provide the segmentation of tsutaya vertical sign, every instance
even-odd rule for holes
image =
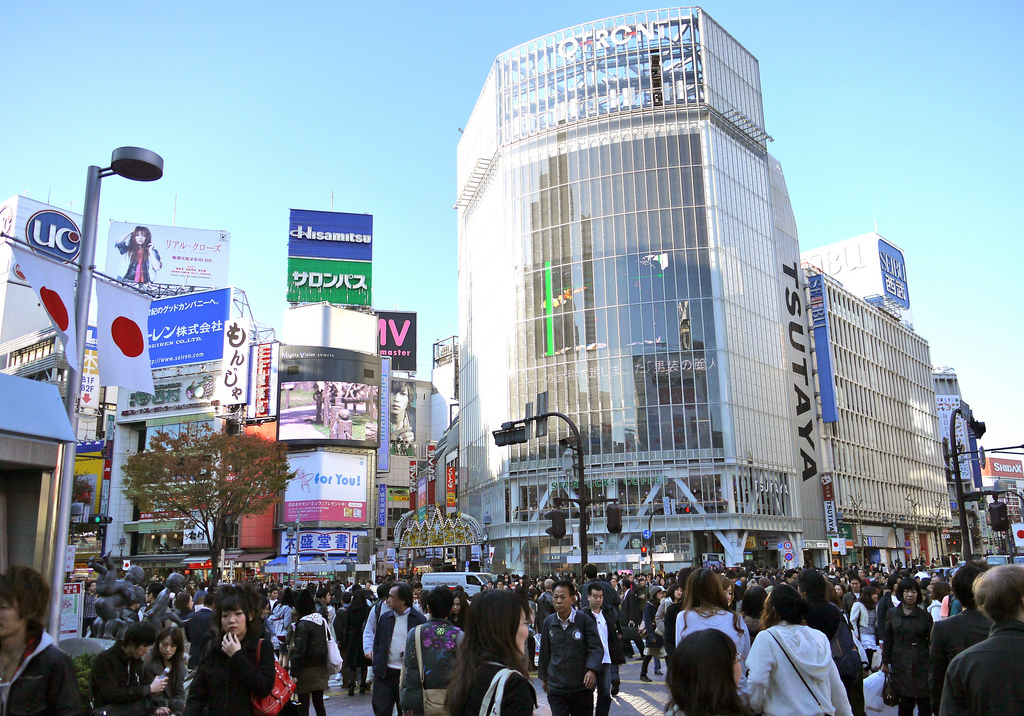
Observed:
[[[826,532],[829,536],[838,534],[838,521],[835,500],[833,479],[831,473],[823,473],[821,477],[823,497],[824,510],[826,525]]]
[[[811,364],[810,341],[801,280],[802,273],[797,262],[783,265],[782,297],[784,308],[784,321],[788,317],[784,332],[786,356],[788,368],[789,396],[789,409],[793,424],[794,455],[797,468],[804,481],[818,476],[817,421],[817,412],[813,401],[815,393]]]

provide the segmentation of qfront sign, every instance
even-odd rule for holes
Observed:
[[[585,29],[577,35],[564,39],[555,46],[558,53],[566,61],[574,61],[585,56],[614,52],[643,43],[656,46],[665,42],[676,44],[686,39],[690,24],[689,19],[668,19],[653,21],[646,23],[622,24],[612,27]]]

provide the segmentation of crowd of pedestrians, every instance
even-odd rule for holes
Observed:
[[[582,576],[552,575],[544,579],[504,575],[475,595],[441,586],[425,592],[417,582],[395,581],[378,585],[333,583],[287,587],[249,583],[206,588],[170,578],[149,583],[140,602],[120,615],[119,635],[93,657],[87,693],[81,691],[71,662],[44,630],[50,587],[37,571],[16,565],[0,576],[0,716],[31,714],[129,716],[203,716],[325,714],[324,698],[333,681],[351,696],[371,690],[373,716],[607,716],[621,685],[619,668],[631,658],[639,659],[642,682],[663,675],[668,689],[667,716],[815,716],[863,716],[883,700],[901,716],[1014,714],[1024,701],[1024,670],[1016,656],[1024,645],[1024,566],[966,563],[947,580],[948,570],[866,568],[743,571],[687,568],[670,575],[601,575],[588,563]],[[534,677],[547,697],[539,701]]]

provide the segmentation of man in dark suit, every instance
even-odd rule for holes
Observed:
[[[211,632],[212,611],[215,601],[215,592],[209,591],[204,596],[202,605],[197,607],[195,611],[185,619],[184,624],[185,635],[189,642],[190,646],[188,658],[188,669],[193,670],[197,668],[201,650]]]
[[[598,633],[604,652],[601,668],[597,673],[597,693],[596,716],[608,716],[610,708],[613,692],[617,691],[618,684],[613,684],[615,667],[626,662],[621,643],[621,627],[617,613],[614,608],[604,606],[605,592],[600,581],[596,579],[588,583],[586,591],[589,605],[581,611],[595,620]]]
[[[963,607],[963,611],[956,615],[934,623],[931,634],[930,645],[929,680],[933,712],[938,713],[947,670],[952,659],[968,648],[988,638],[992,622],[977,607],[973,587],[976,578],[990,568],[984,563],[972,562],[966,564],[957,571],[951,582],[952,591]]]
[[[572,607],[576,592],[574,583],[569,579],[556,582],[553,593],[555,613],[547,617],[543,625],[538,672],[553,716],[593,716],[594,708],[593,691],[597,684],[598,673],[601,669],[604,653],[594,618],[581,613]]]
[[[391,588],[387,602],[392,611],[381,614],[374,636],[373,647],[373,675],[372,707],[375,716],[391,716],[397,707],[399,714],[404,713],[400,706],[400,678],[408,632],[414,627],[426,622],[425,616],[413,607],[414,593],[409,584],[401,582]]]

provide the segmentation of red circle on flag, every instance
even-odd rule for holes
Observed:
[[[60,295],[44,286],[40,288],[40,297],[47,311],[54,321],[60,330],[66,332],[69,325],[69,314],[68,309]]]
[[[1016,533],[1016,536],[1020,539],[1024,539],[1024,529],[1018,529]]]
[[[141,355],[144,349],[144,343],[142,331],[136,322],[123,316],[119,316],[111,323],[111,334],[115,343],[126,356],[133,358]]]

